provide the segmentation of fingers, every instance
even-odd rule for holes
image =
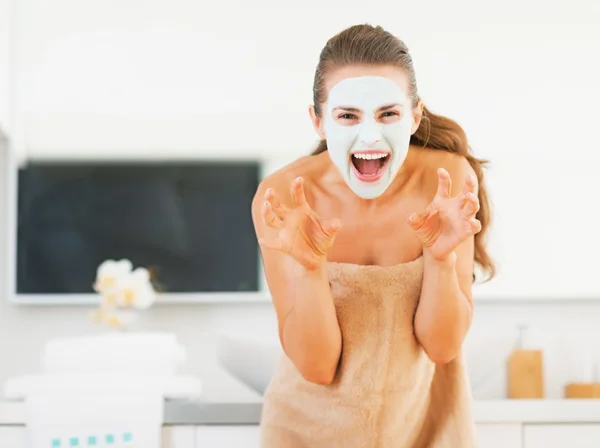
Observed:
[[[463,192],[464,194],[471,193],[475,194],[476,193],[477,181],[475,176],[471,175],[469,175],[466,180],[463,188]]]
[[[478,199],[476,195],[471,192],[467,192],[462,195],[460,203],[461,211],[461,215],[463,218],[468,220],[476,215],[480,208],[480,204]]]
[[[268,250],[275,250],[285,252],[287,252],[285,246],[284,242],[279,238],[269,240],[262,238],[261,237],[258,241],[261,247]]]
[[[272,211],[281,219],[284,219],[289,209],[282,203],[280,198],[272,188],[268,188],[265,193],[264,197],[265,201],[270,202]],[[296,206],[303,206],[307,204],[307,200],[305,195],[303,179],[302,177],[298,177],[292,182],[291,189],[291,195]]]
[[[291,194],[294,201],[295,205],[299,207],[307,204],[307,202],[304,190],[303,181],[303,177],[297,177],[292,183],[291,190]]]
[[[336,233],[337,233],[341,226],[340,220],[336,219],[327,219],[329,220],[324,220],[320,222],[321,228],[324,233],[329,237],[334,237]]]
[[[424,223],[429,213],[426,211],[423,212],[419,213],[413,213],[409,216],[408,221],[408,222],[410,226],[413,230],[418,230]]]
[[[280,198],[272,188],[268,188],[265,193],[264,197],[265,201],[270,202],[272,211],[281,219],[284,219],[286,214],[288,210],[286,206],[282,204]]]
[[[478,220],[474,218],[473,218],[467,221],[467,230],[469,234],[474,235],[480,232],[482,228],[481,222]]]
[[[451,179],[449,174],[444,168],[438,168],[438,188],[436,196],[443,198],[449,198],[451,191]]]
[[[283,226],[283,221],[273,210],[271,202],[265,201],[261,210],[261,214],[263,222],[268,226],[277,229],[281,229]]]

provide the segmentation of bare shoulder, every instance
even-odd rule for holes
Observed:
[[[433,197],[437,189],[438,181],[437,171],[440,167],[444,169],[449,173],[452,183],[452,188],[451,195],[454,196],[461,192],[468,176],[475,175],[475,172],[467,159],[463,156],[443,150],[434,150],[423,148],[419,148],[418,161],[418,168],[416,168],[420,175],[422,181],[422,185],[426,191],[427,195]]]

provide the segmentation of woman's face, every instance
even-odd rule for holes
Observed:
[[[419,109],[413,110],[407,78],[403,71],[394,67],[382,66],[347,66],[331,72],[326,84],[328,95],[326,103],[321,105],[322,117],[316,117],[312,111],[314,124],[321,137],[327,140],[328,151],[332,160],[351,189],[359,196],[365,199],[373,199],[383,194],[392,182],[407,156],[410,137],[417,129],[420,119]]]

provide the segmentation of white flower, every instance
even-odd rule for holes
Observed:
[[[156,297],[156,293],[150,280],[150,276],[148,270],[144,268],[137,268],[123,279],[119,286],[116,302],[119,306],[126,307],[132,307],[138,309],[148,309],[154,302]]]
[[[132,268],[132,263],[126,259],[117,261],[113,260],[106,260],[98,267],[95,282],[93,286],[95,291],[101,294],[115,294],[124,278],[130,275]]]

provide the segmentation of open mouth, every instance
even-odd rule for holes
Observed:
[[[366,182],[373,182],[381,178],[384,173],[384,169],[389,162],[391,154],[387,151],[377,150],[366,150],[364,151],[356,151],[351,154],[351,163],[355,174],[359,180]]]

